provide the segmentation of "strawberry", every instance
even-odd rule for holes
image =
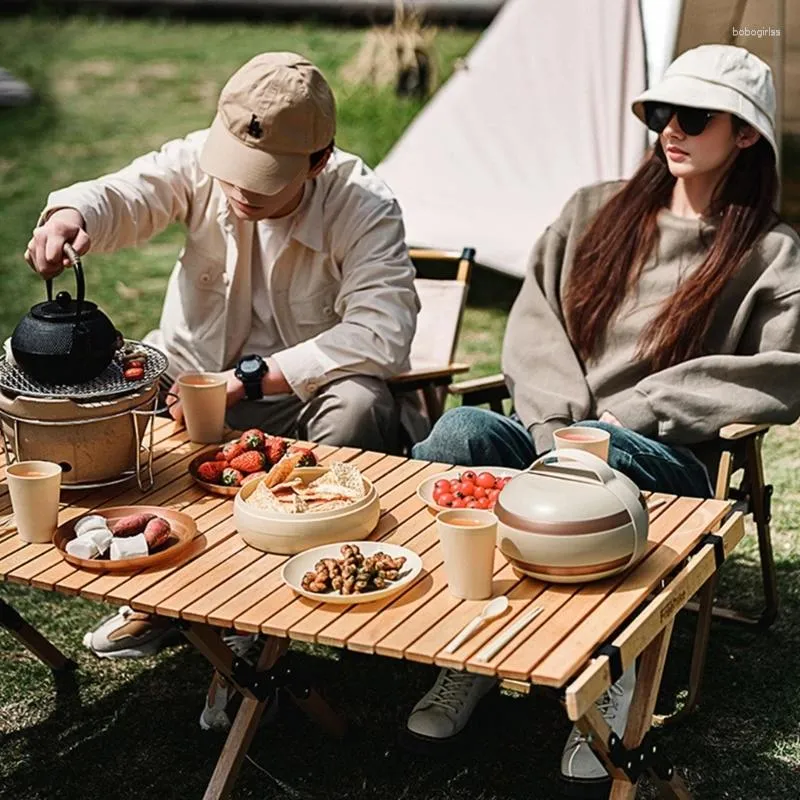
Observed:
[[[250,450],[237,456],[230,461],[230,466],[234,469],[247,474],[263,470],[266,464],[266,457],[262,452],[254,450]]]
[[[287,444],[285,440],[279,437],[268,437],[266,444],[266,454],[271,464],[277,463],[287,453]]]
[[[224,455],[225,460],[229,462],[246,451],[245,445],[238,441],[234,442],[230,442],[223,446],[221,453]]]
[[[254,480],[258,480],[266,476],[268,472],[261,470],[245,476],[243,480],[243,485],[248,483]]]
[[[227,459],[223,450],[224,449],[219,449],[215,455],[213,460],[218,462],[227,464]]]
[[[197,470],[197,475],[201,480],[212,483],[218,483],[222,475],[226,468],[225,462],[219,461],[207,461],[200,464]]]
[[[241,436],[239,441],[244,445],[247,450],[263,450],[266,438],[265,433],[259,429],[254,428],[246,431]]]
[[[311,450],[307,448],[297,447],[292,447],[287,451],[291,456],[299,453],[303,455],[296,466],[300,467],[312,467],[317,465],[317,461],[316,458]]]
[[[226,468],[223,472],[221,478],[222,484],[228,486],[239,486],[242,484],[243,476],[241,472],[233,468]]]

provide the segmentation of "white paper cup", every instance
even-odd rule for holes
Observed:
[[[578,426],[571,426],[556,430],[553,435],[556,449],[574,449],[587,451],[607,462],[609,453],[610,437],[609,432],[598,428]]]
[[[24,541],[32,543],[49,543],[58,525],[59,504],[62,469],[59,464],[47,461],[23,461],[9,466],[6,471],[15,524],[20,538]]]
[[[450,593],[457,597],[472,600],[486,599],[492,596],[493,569],[497,530],[497,519],[492,512],[476,509],[447,509],[436,516],[438,534],[443,554],[444,566]]]
[[[184,417],[190,440],[196,443],[217,443],[222,440],[224,431],[227,391],[225,378],[217,374],[197,372],[184,374],[177,378]]]

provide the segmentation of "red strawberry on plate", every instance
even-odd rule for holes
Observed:
[[[242,434],[239,441],[244,445],[247,450],[261,450],[264,448],[266,437],[265,433],[259,429],[254,428],[246,431]]]
[[[266,457],[262,452],[254,450],[250,450],[237,456],[230,461],[230,466],[234,469],[247,474],[263,470],[266,465]]]
[[[298,467],[313,467],[317,465],[317,461],[316,458],[311,450],[307,448],[299,447],[290,447],[288,451],[289,455],[302,454],[302,457],[297,464]]]
[[[220,480],[226,468],[225,462],[217,461],[207,461],[200,464],[197,470],[197,475],[200,480],[212,483],[219,483]]]
[[[242,473],[233,468],[226,468],[223,472],[221,478],[223,485],[230,486],[240,486],[243,479]]]
[[[227,459],[223,449],[219,449],[215,455],[213,460],[222,463],[227,463]]]
[[[245,452],[247,449],[244,444],[238,441],[234,442],[230,442],[223,446],[222,451],[226,461],[230,462],[235,458]]]
[[[274,465],[283,458],[287,451],[287,444],[285,440],[279,437],[269,437],[266,443],[266,454],[270,463]]]

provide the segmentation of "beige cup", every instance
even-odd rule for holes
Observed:
[[[491,598],[494,560],[497,530],[497,519],[492,512],[478,509],[448,509],[437,514],[437,530],[443,554],[444,566],[450,593],[457,597],[473,600]]]
[[[178,378],[178,383],[185,422],[191,442],[200,443],[217,443],[222,440],[224,431],[227,390],[227,382],[224,377],[213,373],[185,373]]]
[[[57,527],[59,506],[62,468],[59,464],[47,461],[23,461],[9,466],[6,471],[15,524],[19,535],[22,540],[33,543],[49,543]]]
[[[556,449],[574,449],[587,451],[607,462],[609,453],[610,435],[608,431],[590,427],[573,426],[557,429],[553,435]]]

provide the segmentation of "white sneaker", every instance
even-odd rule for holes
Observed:
[[[165,618],[135,611],[129,606],[122,606],[118,611],[100,621],[96,627],[85,634],[82,643],[97,656],[103,658],[139,658],[155,654],[165,646],[178,643],[182,638],[180,632]]]
[[[202,713],[199,722],[201,729],[225,732],[230,729],[234,712],[233,704],[237,696],[238,692],[225,677],[215,670],[213,674]],[[260,653],[261,646],[258,635],[245,635],[231,634],[222,637],[226,644],[232,649],[236,656],[244,659],[253,666],[256,662]],[[270,702],[268,709],[274,710],[275,702]]]
[[[453,737],[463,730],[477,704],[497,683],[494,678],[446,669],[442,669],[433,687],[414,707],[407,721],[407,730],[415,736],[427,740],[444,741]]]
[[[561,772],[563,787],[566,794],[576,797],[587,798],[607,796],[610,785],[610,777],[602,763],[594,753],[588,743],[588,738],[574,725],[563,750],[561,762]],[[631,665],[623,674],[618,681],[609,688],[595,704],[598,709],[615,734],[621,737],[624,733],[635,686],[635,666]]]

